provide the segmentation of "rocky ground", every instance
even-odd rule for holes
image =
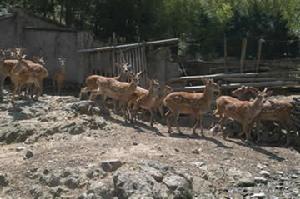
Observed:
[[[184,128],[184,135],[173,134],[169,135],[165,126],[157,123],[154,128],[150,127],[148,122],[140,122],[134,125],[124,123],[123,118],[115,114],[105,112],[90,102],[86,101],[80,102],[76,97],[57,97],[44,95],[39,102],[33,102],[29,100],[19,100],[14,108],[6,101],[0,104],[0,198],[76,198],[85,199],[104,198],[207,198],[300,198],[300,154],[292,148],[260,146],[247,144],[238,139],[223,140],[221,135],[213,137],[211,132],[205,131],[205,137],[192,136],[190,128]]]

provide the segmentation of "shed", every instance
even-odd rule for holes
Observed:
[[[83,68],[79,65],[80,61],[77,55],[77,49],[90,48],[94,43],[93,37],[91,33],[84,31],[79,31],[68,28],[51,20],[39,17],[19,9],[13,9],[0,15],[0,38],[0,48],[10,48],[21,47],[26,49],[25,53],[30,56],[35,55],[44,57],[46,63],[46,67],[48,70],[51,78],[52,74],[54,73],[58,66],[57,58],[62,57],[66,57],[66,71],[67,75],[66,80],[70,82],[74,82],[78,83],[82,82],[84,78],[83,73],[84,73]]]

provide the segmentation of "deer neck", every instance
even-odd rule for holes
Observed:
[[[213,98],[213,94],[214,94],[212,90],[207,88],[207,86],[204,88],[203,97],[209,106],[211,103]]]
[[[136,82],[132,80],[129,84],[128,90],[133,91],[137,88],[137,83]]]
[[[250,109],[254,111],[252,115],[255,116],[257,115],[262,111],[263,107],[263,99],[256,98],[252,103],[252,109]]]

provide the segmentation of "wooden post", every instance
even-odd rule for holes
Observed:
[[[240,64],[240,72],[243,73],[244,71],[244,62],[246,54],[247,44],[247,38],[243,38],[242,43],[241,55]]]
[[[257,57],[256,68],[256,72],[257,74],[259,70],[260,58],[261,60],[262,46],[265,41],[264,40],[264,39],[262,39],[262,38],[258,40],[258,46]]]
[[[114,76],[118,75],[118,71],[116,69],[115,64],[116,60],[115,53],[116,52],[114,48],[112,50],[112,70],[113,76]],[[114,31],[113,33],[113,37],[112,39],[113,47],[115,47],[116,43],[116,35]]]
[[[224,69],[226,74],[228,72],[227,61],[227,39],[225,33],[224,36]]]

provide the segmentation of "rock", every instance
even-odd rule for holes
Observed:
[[[94,104],[94,102],[92,101],[80,101],[78,102],[74,102],[71,106],[71,110],[72,108],[75,112],[79,112],[80,114],[84,114],[88,115],[92,114],[92,108]]]
[[[63,192],[66,192],[63,188],[59,187],[53,187],[55,188],[51,188],[50,191],[50,192],[54,199],[55,198],[60,197]]]
[[[4,187],[8,186],[9,183],[7,178],[7,174],[0,173],[0,187]]]
[[[172,169],[173,168],[165,164],[158,162],[154,161],[150,161],[148,162],[144,162],[140,165],[143,165],[154,168],[161,172],[161,173],[165,175],[165,173],[166,175],[168,171]]]
[[[61,180],[60,177],[52,174],[53,175],[47,176],[41,176],[39,180],[43,183],[50,187],[56,187],[60,185],[61,184]]]
[[[197,166],[195,167],[200,167],[198,168],[205,166],[203,165],[207,165],[203,162],[193,162],[190,164]]]
[[[264,177],[268,177],[266,178],[270,177],[270,173],[267,171],[260,171],[262,172],[258,173]]]
[[[34,198],[39,198],[43,195],[43,191],[42,188],[36,185],[35,185],[30,189],[29,193],[30,191],[30,193],[33,197]]]
[[[126,171],[122,171],[124,172],[117,172],[113,177],[113,181],[115,189],[115,192],[118,198],[138,198],[153,197],[153,186],[157,183],[151,176],[146,173],[142,172]]]
[[[239,179],[236,185],[239,187],[254,187],[255,185],[255,183],[253,179],[247,178],[242,178],[240,179]]]
[[[113,192],[114,192],[113,188],[113,184],[109,182],[105,183],[101,182],[93,182],[88,189],[88,194],[93,193],[96,199],[97,198],[108,199],[113,198]]]
[[[133,144],[133,146],[137,146],[138,144],[139,143],[134,141]]]
[[[156,169],[152,167],[145,166],[141,166],[141,169],[146,173],[150,175],[158,182],[162,182],[163,178],[164,177],[162,173]]]
[[[192,198],[192,183],[183,177],[175,175],[171,175],[171,176],[166,177],[163,179],[163,183],[167,185],[167,186],[172,192],[174,196],[174,198]]]
[[[61,174],[61,177],[65,178],[66,177],[70,176],[72,174],[73,170],[72,168],[67,168],[69,167],[65,168]]]
[[[123,165],[123,163],[121,161],[117,160],[109,160],[101,162],[101,166],[103,170],[103,171],[108,172],[113,172],[115,171]]]
[[[27,148],[20,146],[19,146],[17,147],[16,148],[16,152],[19,152],[24,150],[25,149]]]
[[[179,152],[179,149],[177,148],[173,149],[176,151],[174,152]]]
[[[64,184],[67,188],[71,189],[75,189],[79,186],[80,182],[80,180],[78,178],[71,176],[69,177],[66,179],[65,178]]]
[[[262,192],[258,193],[254,193],[251,198],[262,199],[266,197],[266,194]]]
[[[201,151],[202,153],[202,149],[200,148],[196,149],[195,149],[191,152],[195,154],[200,154]]]
[[[164,184],[162,184],[156,183],[155,185],[154,183],[153,192],[153,197],[156,198],[170,198],[170,196],[168,195],[170,195],[168,187]]]
[[[268,179],[267,179],[263,177],[254,177],[254,181],[257,183],[267,184],[268,183]]]
[[[28,150],[25,155],[24,158],[24,159],[28,159],[33,157],[33,152],[29,150]]]
[[[84,128],[80,125],[75,125],[77,126],[74,126],[68,129],[69,134],[73,135],[77,135],[83,133],[84,132]]]

